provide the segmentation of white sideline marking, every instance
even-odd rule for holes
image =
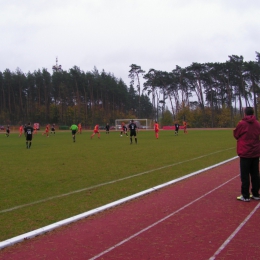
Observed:
[[[208,195],[221,187],[225,185],[229,182],[238,177],[237,175],[229,180],[215,188],[198,198],[189,203],[175,211],[163,218],[149,226],[145,228],[131,236],[123,240],[117,244],[111,247],[97,255],[89,259],[89,260],[93,260],[98,258],[98,257],[102,256],[107,253],[111,251],[121,245],[127,242],[133,238],[148,230],[162,222],[176,214],[188,207],[194,203]]]
[[[238,158],[237,156],[232,158],[211,166],[189,174],[160,185],[154,187],[132,195],[116,201],[97,208],[69,218],[57,222],[52,224],[21,235],[8,239],[4,241],[0,242],[0,249],[2,249],[6,247],[23,241],[24,240],[32,238],[39,235],[43,234],[61,226],[66,225],[79,220],[85,218],[103,211],[121,204],[139,197],[175,183],[193,176],[199,174],[203,172],[221,165]]]
[[[214,260],[216,257],[227,245],[235,236],[242,228],[248,221],[260,206],[260,203],[257,204],[257,205],[245,219],[237,228],[227,239],[219,248],[214,254],[213,256],[208,259],[210,260]]]
[[[54,196],[40,200],[25,204],[20,205],[7,209],[1,210],[0,213],[10,212],[11,211],[29,206],[37,204],[44,202],[50,201],[50,200],[59,198],[67,196],[85,191],[111,184],[125,180],[139,176],[156,171],[175,166],[181,164],[199,159],[210,155],[225,151],[225,150],[222,150],[220,151],[219,151],[200,156],[195,158],[180,162],[174,163],[175,164],[168,165],[140,173],[126,177],[111,181],[104,183],[102,183],[89,187],[74,191],[59,195],[55,196]],[[227,150],[234,149],[232,148],[228,148]]]

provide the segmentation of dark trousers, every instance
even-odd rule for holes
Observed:
[[[250,194],[249,192],[250,186],[250,176],[251,178],[251,187],[252,185],[251,191],[253,195],[254,196],[258,197],[259,195],[259,157],[255,158],[244,158],[240,157],[240,167],[241,183],[242,181],[241,188],[241,192],[244,198],[249,198]]]

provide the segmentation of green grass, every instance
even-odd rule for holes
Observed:
[[[71,132],[57,132],[55,136],[47,138],[39,133],[34,137],[31,149],[25,149],[25,137],[18,138],[18,133],[12,133],[8,139],[4,134],[0,134],[0,144],[1,152],[0,163],[1,167],[0,178],[1,187],[0,196],[0,241],[16,236],[81,213],[179,177],[236,156],[236,142],[232,135],[232,130],[190,130],[186,136],[182,131],[175,137],[173,131],[160,131],[160,139],[155,139],[153,131],[142,131],[138,133],[138,144],[129,145],[129,137],[120,137],[119,132],[110,132],[109,136],[102,132],[99,140],[96,135],[91,141],[90,137],[91,131],[76,136],[76,142],[72,143]]]

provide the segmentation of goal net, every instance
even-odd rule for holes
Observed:
[[[153,127],[153,121],[150,119],[133,119],[136,124],[139,130],[140,129],[152,129]],[[121,131],[121,128],[123,122],[128,128],[128,126],[131,122],[132,119],[116,119],[115,122],[115,130],[117,130]]]

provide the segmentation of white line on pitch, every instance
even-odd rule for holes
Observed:
[[[103,183],[102,183],[85,188],[70,192],[62,194],[55,196],[50,197],[40,200],[35,201],[30,203],[20,205],[7,209],[1,210],[0,213],[10,212],[11,211],[33,205],[46,202],[51,200],[67,196],[85,191],[93,189],[100,187],[129,179],[143,175],[149,173],[167,168],[192,161],[211,155],[228,150],[232,149],[234,148],[227,148],[229,149],[213,152],[215,153],[212,153],[204,155],[191,159],[180,162],[175,163],[170,165],[163,166],[158,168],[147,171],[142,172],[134,175],[129,176],[115,180]]]
[[[171,185],[180,181],[191,177],[199,174],[203,172],[219,166],[235,159],[237,159],[237,157],[233,157],[233,158],[227,160],[211,166],[189,174],[181,177],[160,185],[154,187],[140,192],[124,198],[116,201],[97,208],[83,213],[52,224],[38,229],[18,236],[12,238],[4,241],[0,242],[0,249],[4,248],[11,245],[21,242],[26,239],[29,239],[39,235],[43,234],[52,230],[59,227],[63,226],[90,216],[111,208],[127,202],[142,196],[160,189],[167,186]]]
[[[97,255],[89,259],[89,260],[93,260],[98,258],[109,252],[125,243],[141,234],[146,231],[152,228],[162,222],[176,214],[188,207],[192,205],[194,203],[207,196],[211,193],[225,185],[234,179],[238,177],[239,176],[236,176],[234,177],[222,184],[208,192],[202,196],[196,199],[182,207],[175,211],[163,218],[156,222],[151,225],[148,226],[140,231],[125,239],[113,246],[104,251]]]

